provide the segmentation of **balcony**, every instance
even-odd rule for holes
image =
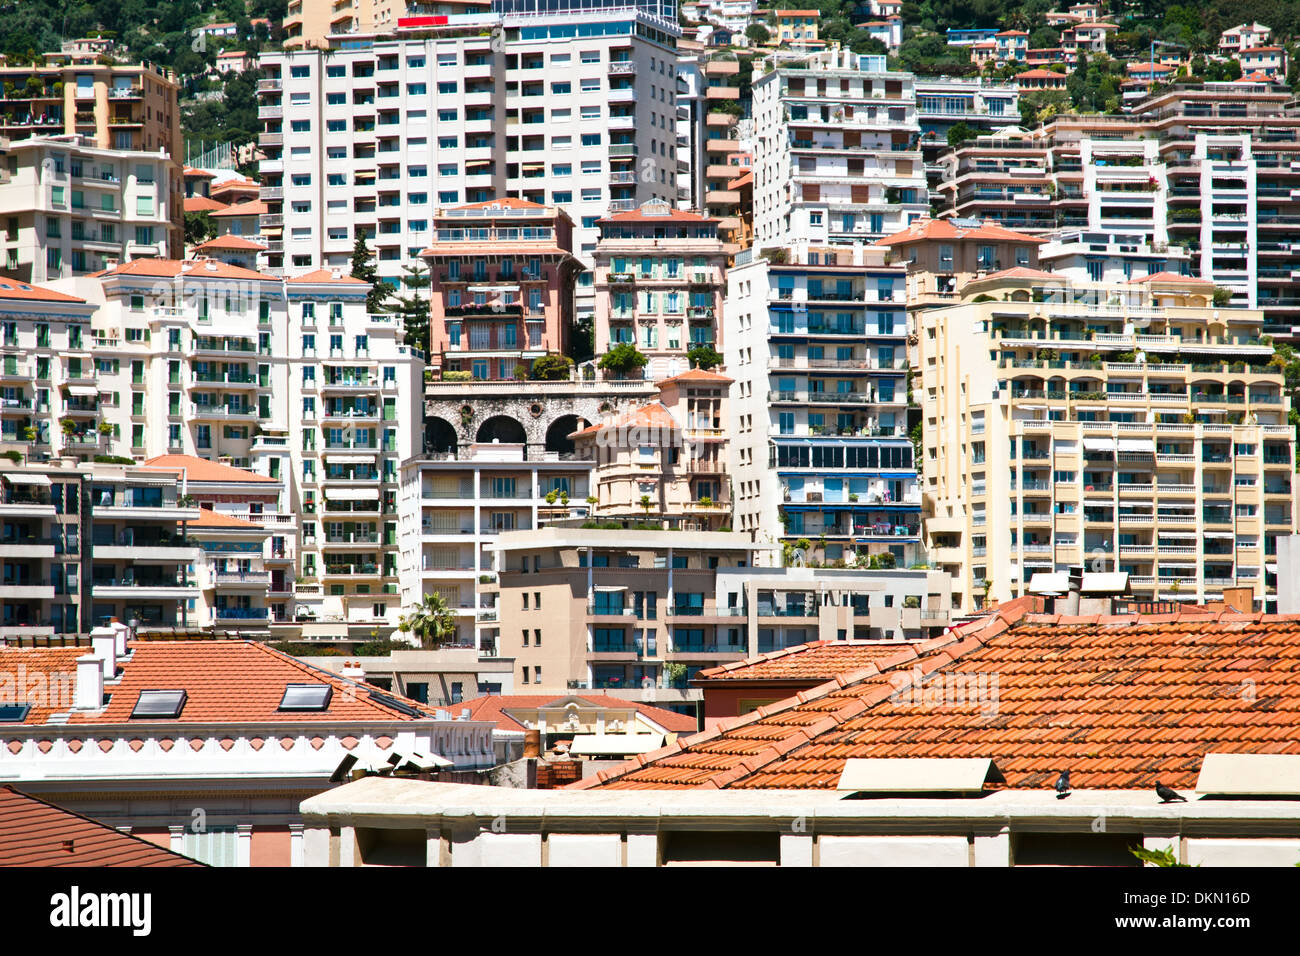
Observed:
[[[247,587],[265,587],[270,585],[271,576],[269,571],[218,571],[213,574],[213,582],[218,586]]]

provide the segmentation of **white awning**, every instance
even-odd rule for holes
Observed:
[[[1207,538],[1214,538],[1235,539],[1235,534],[1231,532],[1206,531],[1202,535]]]
[[[364,464],[373,463],[373,459],[369,456],[347,455],[325,455],[325,462],[333,464]]]
[[[12,484],[29,485],[36,485],[46,487],[51,486],[51,481],[47,476],[36,474],[12,473],[4,473],[3,478]]]
[[[1121,594],[1127,590],[1129,576],[1127,572],[1085,572],[1082,577],[1080,590],[1084,593],[1108,593]]]
[[[573,737],[569,752],[575,755],[606,755],[629,756],[647,753],[663,746],[664,734],[578,734]]]
[[[593,588],[597,592],[620,592],[628,590],[625,586],[597,585]]]
[[[1155,453],[1156,449],[1153,439],[1128,439],[1122,438],[1118,440],[1118,450],[1121,451]]]
[[[1275,564],[1266,564],[1265,566],[1266,572],[1274,574],[1278,573],[1278,566]]]
[[[1028,587],[1028,592],[1036,594],[1066,594],[1069,590],[1069,572],[1036,572],[1031,577]]]
[[[97,388],[93,386],[67,385],[66,387],[69,394],[80,397],[97,397],[99,393]]]
[[[1083,438],[1083,446],[1086,451],[1108,451],[1116,449],[1116,443],[1115,439],[1105,439]]]
[[[367,500],[379,500],[379,492],[378,488],[343,488],[327,487],[324,495],[331,500],[346,500],[350,501]]]

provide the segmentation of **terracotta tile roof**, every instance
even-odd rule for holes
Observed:
[[[1156,282],[1200,286],[1214,286],[1213,281],[1165,271],[1161,271],[1155,273],[1130,279],[1128,283],[1145,283]]]
[[[226,528],[243,530],[266,531],[262,526],[205,508],[200,508],[200,518],[196,521],[188,522],[186,526],[188,531]],[[270,531],[265,532],[269,535]]]
[[[813,681],[819,683],[832,679],[838,674],[859,670],[883,660],[892,659],[911,645],[906,642],[855,643],[835,641],[815,641],[809,643],[763,654],[757,657],[700,670],[694,679],[701,681]]]
[[[1044,271],[1020,266],[993,272],[977,281],[985,281],[999,279],[1055,280],[1065,282],[1065,277]]]
[[[728,182],[728,189],[733,190],[738,189],[744,186],[752,184],[753,174],[752,170],[746,170],[744,174]]]
[[[1032,69],[1018,74],[1013,78],[1017,80],[1028,79],[1048,79],[1059,80],[1064,83],[1067,79],[1065,74],[1045,69]]]
[[[203,169],[186,166],[183,170],[183,176],[187,178],[205,178],[210,179],[215,178],[215,174]]]
[[[326,283],[361,284],[366,284],[363,280],[355,278],[350,275],[341,272],[336,275],[333,270],[325,269],[320,269],[285,279],[290,283],[311,283],[315,284]]]
[[[13,279],[0,278],[0,299],[18,299],[40,301],[80,303],[84,304],[86,300],[54,290],[33,285]]]
[[[693,368],[681,374],[660,380],[654,383],[657,388],[661,388],[671,383],[730,385],[734,380],[725,375],[708,370]]]
[[[474,720],[492,720],[498,730],[516,732],[524,730],[523,726],[504,712],[505,710],[528,709],[542,707],[575,697],[597,707],[625,710],[631,709],[669,732],[694,733],[698,727],[694,717],[637,702],[602,694],[583,693],[566,695],[489,695],[468,700],[448,708],[454,715],[464,708],[470,709],[470,718]]]
[[[241,236],[229,235],[222,235],[206,241],[193,247],[196,252],[209,249],[222,249],[242,251],[265,251],[267,246]]]
[[[68,724],[128,723],[142,689],[184,689],[188,696],[179,718],[166,722],[181,725],[203,723],[276,723],[407,720],[412,718],[368,695],[374,688],[313,667],[258,642],[238,640],[167,640],[131,642],[132,657],[119,663],[119,682],[105,686],[111,701],[100,713],[71,713]],[[90,647],[50,648],[0,647],[0,674],[16,674],[20,665],[26,675],[44,674],[46,686],[54,686],[49,675],[67,675],[75,687],[76,658],[90,653]],[[325,711],[278,711],[279,704],[288,683],[329,683],[335,690]],[[33,706],[22,723],[30,725],[45,723],[50,714],[68,712],[72,701],[59,699],[52,705]],[[432,718],[434,710],[383,690],[380,692]]]
[[[205,196],[192,196],[184,199],[183,206],[184,212],[214,212],[227,209],[227,205]]]
[[[483,243],[448,241],[433,244],[420,252],[420,257],[442,255],[470,256],[499,255],[506,251],[520,254],[539,255],[564,257],[569,256],[569,252],[552,243],[544,241],[519,241]]]
[[[193,456],[178,454],[169,454],[147,459],[143,464],[149,467],[176,469],[185,469],[187,480],[201,482],[220,482],[224,483],[239,482],[278,483],[278,479]]]
[[[261,273],[212,259],[194,260],[177,260],[157,258],[139,258],[93,274],[94,277],[105,278],[116,276],[139,276],[165,278],[175,277],[183,273],[189,278],[202,279],[245,279],[261,281],[271,281],[272,277]]]
[[[205,865],[139,838],[7,786],[0,786],[0,867],[137,867],[141,866],[194,867]]]
[[[261,215],[267,213],[267,205],[259,199],[253,199],[229,205],[219,211],[212,214],[214,218],[248,217]]]
[[[1061,770],[1070,768],[1073,785],[1081,789],[1148,789],[1157,779],[1174,788],[1193,789],[1206,752],[1300,753],[1300,615],[1243,615],[1235,613],[1061,617],[1041,613],[1042,599],[1029,597],[1006,603],[993,615],[787,699],[606,771],[574,787],[665,788],[707,787],[833,789],[846,759],[860,757],[987,757],[996,761],[1011,788],[1049,788]],[[963,693],[983,679],[985,692],[982,703],[967,703]]]
[[[1042,243],[1044,239],[1012,231],[988,221],[974,228],[957,226],[949,219],[922,219],[914,222],[901,231],[876,241],[874,245],[889,246],[925,240],[960,239],[1033,243]]]
[[[547,208],[543,205],[514,197],[505,197],[503,198],[456,206],[450,208],[465,210],[488,210],[500,208],[505,209],[518,209],[522,208],[533,209]]]
[[[647,214],[640,208],[614,214],[600,219],[597,223],[659,223],[667,221],[676,222],[707,223],[720,221],[714,217],[705,216],[693,211],[666,207],[662,214]]]
[[[613,421],[595,424],[574,432],[569,437],[592,435],[606,428],[639,427],[667,430],[677,430],[681,428],[666,407],[661,402],[655,401],[631,410]]]

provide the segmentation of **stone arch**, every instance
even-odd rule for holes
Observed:
[[[481,443],[491,443],[495,441],[505,444],[527,444],[527,433],[524,426],[516,419],[507,415],[496,415],[486,419],[479,427],[474,441]]]
[[[586,427],[590,424],[586,419],[574,414],[567,414],[557,418],[548,426],[545,438],[545,450],[565,453],[574,451],[574,443],[568,436],[574,432]]]
[[[434,416],[426,419],[425,432],[425,452],[430,453],[456,453],[458,446],[458,437],[455,427],[444,418]]]

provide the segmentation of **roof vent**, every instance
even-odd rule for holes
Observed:
[[[991,758],[861,758],[847,760],[836,789],[852,797],[877,796],[980,796],[987,792],[987,785],[991,783],[1005,783],[1005,778]]]
[[[1211,753],[1204,756],[1195,789],[1198,793],[1211,798],[1250,798],[1267,797],[1300,798],[1300,754],[1263,754]]]

